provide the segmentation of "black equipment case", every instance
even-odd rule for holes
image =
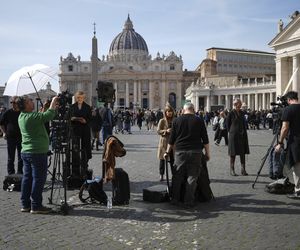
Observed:
[[[169,201],[169,195],[168,188],[166,185],[160,184],[161,185],[156,185],[143,189],[143,200],[146,201],[154,203],[157,203]]]
[[[168,162],[169,161],[165,160],[166,164],[166,173],[167,185],[162,184],[156,185],[143,189],[143,200],[146,201],[154,203],[157,203],[169,201],[171,196],[168,171]]]
[[[5,176],[3,183],[3,188],[6,192],[6,190],[11,191],[21,191],[22,174],[10,174],[12,175]]]
[[[113,205],[127,205],[129,204],[130,196],[130,187],[129,178],[127,172],[125,171],[121,168],[115,168],[115,176],[113,180],[112,181],[112,197]]]

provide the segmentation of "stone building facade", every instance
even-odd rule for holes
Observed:
[[[258,110],[270,108],[270,103],[276,100],[275,64],[275,54],[267,52],[241,49],[219,48],[212,47],[207,50],[207,58],[203,60],[197,69],[200,73],[200,77],[195,81],[191,85],[187,90],[185,95],[186,99],[191,101],[195,106],[197,110],[203,110],[210,111],[214,109],[232,109],[233,98],[241,98],[246,108]]]
[[[291,19],[289,23],[284,27],[282,20],[279,21],[278,26],[278,33],[272,40],[268,45],[276,51],[276,91],[277,95],[283,95],[286,91],[291,90],[296,91],[300,93],[300,34],[300,15],[298,11],[295,11],[290,17]]]
[[[97,105],[97,94],[96,90],[98,81],[108,81],[113,83],[116,96],[116,101],[114,107],[145,108],[156,109],[165,107],[166,102],[169,101],[172,106],[177,109],[182,106],[185,91],[192,81],[198,77],[199,72],[183,71],[183,61],[181,56],[177,56],[172,50],[167,56],[159,53],[153,58],[149,54],[147,45],[143,37],[134,30],[132,22],[129,15],[124,25],[123,31],[116,36],[111,43],[108,55],[99,59],[98,54],[98,47],[95,29],[92,41],[92,50],[91,61],[82,61],[80,57],[75,58],[71,52],[66,58],[61,57],[60,62],[60,87],[62,91],[69,90],[72,94],[79,90],[83,90],[87,95],[87,102],[95,106]]]

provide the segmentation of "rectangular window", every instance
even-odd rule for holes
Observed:
[[[119,98],[119,106],[123,107],[124,105],[125,107],[125,99],[123,98]]]

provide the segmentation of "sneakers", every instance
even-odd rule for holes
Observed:
[[[35,209],[31,209],[30,213],[33,214],[48,214],[52,212],[52,209],[47,207],[42,206],[42,207]]]
[[[30,212],[31,208],[21,208],[21,210],[19,211],[24,212]]]
[[[294,194],[287,195],[288,198],[293,199],[299,199],[300,201],[300,191],[296,192],[292,193]]]

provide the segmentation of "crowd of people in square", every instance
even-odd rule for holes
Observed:
[[[79,90],[75,95],[75,103],[72,104],[68,113],[73,133],[80,138],[81,146],[85,151],[85,159],[86,165],[92,157],[92,149],[100,150],[107,137],[113,134],[132,134],[132,126],[137,126],[139,130],[156,131],[159,136],[158,150],[157,157],[159,162],[158,166],[159,180],[164,182],[165,168],[165,162],[169,161],[171,166],[173,189],[173,203],[177,204],[179,200],[180,188],[184,183],[185,187],[184,204],[191,208],[194,204],[194,193],[198,176],[201,170],[201,157],[208,161],[211,157],[207,129],[210,125],[215,132],[213,140],[215,145],[219,146],[224,137],[224,144],[228,147],[229,165],[229,172],[231,176],[237,176],[235,165],[236,156],[239,156],[241,165],[241,175],[247,176],[245,155],[250,153],[247,130],[252,129],[268,129],[272,130],[277,127],[278,113],[273,110],[254,111],[243,109],[241,99],[234,99],[232,110],[218,110],[213,112],[195,111],[192,103],[186,103],[183,108],[176,111],[168,102],[164,110],[155,110],[145,109],[131,110],[127,108],[112,110],[106,102],[102,108],[92,107],[85,102],[85,93]],[[8,156],[7,169],[7,174],[23,173],[21,202],[22,201],[22,212],[42,213],[49,210],[42,205],[42,188],[46,179],[45,175],[47,167],[47,154],[51,139],[51,133],[44,124],[55,118],[59,97],[54,97],[48,109],[34,112],[34,104],[32,100],[26,97],[15,97],[11,97],[12,108],[5,110],[1,108],[0,121],[2,136],[7,142],[7,152]],[[284,111],[282,118],[283,126],[278,144],[274,150],[279,151],[290,130],[288,144],[290,165],[294,168],[295,191],[294,197],[300,196],[299,178],[300,122],[295,112],[299,106],[297,93],[286,94],[290,105],[286,110],[295,108],[291,111]],[[17,152],[17,171],[14,166],[15,152]],[[34,125],[38,130],[33,130],[28,125]]]

